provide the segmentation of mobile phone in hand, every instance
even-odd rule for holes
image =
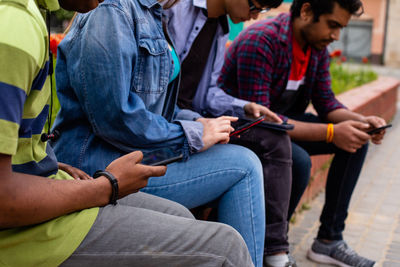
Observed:
[[[170,148],[161,148],[163,149],[156,150],[148,153],[144,153],[143,158],[141,164],[152,166],[164,166],[180,160],[183,158],[183,154]]]
[[[393,126],[390,124],[386,124],[388,125],[385,125],[381,127],[375,128],[367,132],[370,136],[371,135],[378,133],[383,130],[387,128],[389,128]]]

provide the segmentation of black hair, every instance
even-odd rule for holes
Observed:
[[[324,14],[332,14],[334,6],[334,2],[338,3],[340,7],[344,8],[346,10],[353,15],[360,16],[363,12],[363,5],[361,0],[294,0],[290,10],[292,14],[292,19],[300,16],[300,12],[302,7],[304,3],[309,3],[312,11],[314,15],[314,21],[317,22],[320,16]]]
[[[284,0],[254,0],[258,3],[263,7],[276,8],[280,6],[283,1]]]

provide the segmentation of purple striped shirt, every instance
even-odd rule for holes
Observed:
[[[286,88],[290,73],[292,61],[292,25],[289,13],[284,13],[272,19],[264,20],[254,24],[244,30],[233,42],[230,46],[225,56],[225,61],[218,82],[218,86],[234,97],[258,103],[271,108],[271,103],[275,103],[279,101]],[[324,116],[335,109],[346,108],[335,97],[331,89],[331,79],[329,71],[330,58],[327,49],[320,51],[312,49],[309,63],[305,79],[305,97],[309,103],[310,100],[320,116]],[[287,117],[280,115],[286,121]]]

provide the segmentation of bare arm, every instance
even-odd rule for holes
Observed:
[[[288,123],[292,124],[295,126],[293,130],[289,131],[288,132],[289,136],[294,140],[303,141],[324,141],[326,136],[326,131],[327,125],[322,123],[314,123],[304,122],[290,119],[289,118]]]
[[[333,112],[328,113],[326,117],[328,121],[335,123],[344,122],[342,121],[351,120],[358,121],[368,123],[365,116],[362,115],[358,113],[351,111],[347,109],[341,108],[343,109],[338,109],[331,111]]]
[[[111,186],[109,181],[104,177],[92,180],[57,180],[36,176],[13,172],[11,166],[11,156],[0,154],[0,204],[0,228],[8,228],[29,225],[39,223],[76,211],[82,210],[88,208],[108,205],[111,193]],[[119,182],[120,191],[119,198],[137,191],[147,184],[147,179],[151,176],[159,176],[165,173],[166,167],[161,166],[157,167],[153,167],[137,164],[142,158],[141,152],[133,152],[118,159],[111,163],[107,168],[109,172],[113,173]]]
[[[343,109],[337,109],[337,110],[330,112],[326,118],[334,123],[334,132],[333,143],[338,147],[346,151],[353,153],[368,141],[371,137],[366,132],[370,125],[367,120],[362,115]],[[289,122],[295,125],[294,131],[289,131],[289,135],[295,140],[308,141],[326,141],[327,124],[323,123],[312,123],[289,120]]]

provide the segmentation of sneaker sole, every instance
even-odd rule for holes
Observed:
[[[334,258],[328,256],[323,254],[319,254],[314,252],[310,249],[307,254],[307,257],[311,260],[320,263],[333,264],[342,267],[353,267],[344,263],[334,259]]]
[[[307,257],[311,260],[320,263],[333,264],[342,267],[353,267],[348,265],[347,265],[330,257],[323,254],[319,254],[314,252],[310,249],[307,254]],[[378,267],[378,263],[376,263],[372,266],[374,267]]]

